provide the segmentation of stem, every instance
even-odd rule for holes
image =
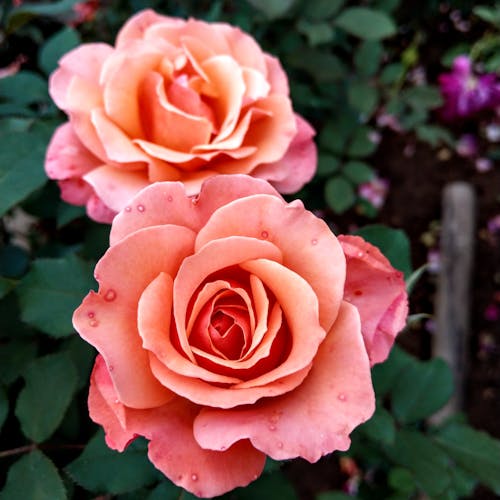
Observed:
[[[2,458],[15,455],[24,453],[32,451],[37,448],[36,444],[30,444],[32,445],[28,445],[3,451],[0,451],[0,458]]]
[[[0,451],[0,458],[2,458],[30,452],[36,449],[47,450],[77,449],[81,450],[85,448],[85,445],[76,444],[60,445],[50,445],[52,444],[38,445],[32,442],[32,444],[19,447],[4,451]]]

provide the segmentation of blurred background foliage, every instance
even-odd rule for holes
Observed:
[[[101,41],[112,43],[119,27],[136,11],[150,7],[168,15],[232,23],[254,36],[265,50],[279,57],[289,76],[294,108],[311,122],[318,132],[319,162],[316,178],[296,196],[334,227],[342,217],[353,226],[375,223],[389,187],[372,162],[385,126],[435,147],[456,145],[455,131],[436,120],[436,111],[444,104],[436,80],[458,53],[469,53],[487,72],[496,72],[500,65],[500,4],[493,2],[454,1],[447,4],[436,1],[367,0],[362,2],[339,0],[252,0],[228,1],[64,0],[32,3],[5,0],[0,8],[0,315],[0,494],[2,500],[105,498],[161,500],[193,498],[166,480],[146,459],[146,441],[138,440],[121,455],[105,447],[102,432],[89,421],[86,403],[89,376],[95,352],[73,332],[70,315],[90,288],[96,288],[92,276],[93,266],[107,248],[109,228],[86,219],[83,208],[62,203],[56,184],[47,180],[43,168],[45,150],[53,129],[65,119],[48,97],[47,80],[62,55],[82,42]],[[396,347],[388,361],[373,369],[378,408],[373,418],[353,433],[351,450],[326,457],[318,464],[268,462],[264,475],[249,487],[227,494],[224,498],[315,498],[319,500],[407,498],[455,499],[472,496],[478,483],[500,496],[500,442],[468,425],[462,414],[435,425],[427,420],[447,402],[454,390],[449,369],[440,359],[420,360]],[[377,224],[359,232],[379,246],[409,279],[412,272],[409,243],[404,233]],[[467,23],[467,37],[460,29],[447,33],[445,42],[433,27],[451,10],[460,14],[453,23]],[[297,489],[295,474],[311,475],[308,497]],[[486,153],[493,160],[498,159],[498,148],[493,145]],[[418,73],[424,63],[426,76]]]

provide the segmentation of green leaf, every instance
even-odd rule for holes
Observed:
[[[374,131],[370,127],[364,126],[359,126],[355,131],[352,137],[348,146],[347,151],[348,156],[357,158],[361,157],[365,157],[370,155],[376,150],[378,146],[375,142],[370,139],[370,134]]]
[[[0,148],[0,217],[13,206],[21,201],[44,184],[47,180],[43,167],[45,152],[50,133],[46,128],[37,125],[27,132],[21,133],[6,133],[1,136],[2,143],[10,146]]]
[[[317,83],[330,83],[344,78],[348,70],[342,60],[333,54],[308,47],[296,50],[286,56],[286,61],[289,65],[307,72]]]
[[[0,495],[0,500],[67,500],[66,492],[62,481],[54,464],[42,453],[38,450],[34,450],[20,459],[12,465],[8,472],[6,484]]]
[[[380,75],[380,83],[387,85],[392,84],[398,81],[403,78],[405,71],[405,67],[400,63],[391,63],[384,67]]]
[[[1,276],[0,277],[0,299],[7,295],[15,286],[15,281],[10,279],[5,278]]]
[[[48,89],[46,80],[34,72],[28,71],[21,71],[13,75],[0,79],[0,99],[26,105],[49,100]]]
[[[237,490],[236,498],[239,500],[254,500],[259,498],[266,499],[275,499],[298,500],[298,496],[289,480],[284,476],[282,472],[276,472],[272,474],[263,474],[255,481],[244,488]]]
[[[355,233],[376,246],[377,246],[388,259],[395,268],[403,272],[406,277],[410,276],[412,269],[410,257],[410,243],[404,231],[390,228],[379,224],[364,227]]]
[[[76,369],[68,355],[64,353],[56,353],[35,360],[26,367],[24,377],[26,383],[19,395],[16,406],[15,413],[20,422],[22,431],[27,438],[39,443],[50,437],[60,424],[76,390],[77,378]]]
[[[349,85],[348,92],[348,96],[349,104],[355,109],[368,117],[375,111],[379,101],[379,91],[369,83],[364,81],[359,81],[357,82],[353,82]]]
[[[395,467],[390,470],[388,478],[388,482],[391,487],[396,490],[400,492],[405,493],[410,497],[413,492],[415,491],[416,487],[414,478],[412,474],[408,469],[401,467]]]
[[[25,273],[29,264],[29,256],[26,250],[18,246],[8,244],[0,248],[0,275],[9,278],[18,278]]]
[[[322,44],[328,43],[332,41],[334,37],[334,32],[332,27],[329,23],[325,22],[317,22],[313,23],[304,19],[300,19],[297,24],[297,30],[302,34],[306,36],[308,43],[311,47]]]
[[[371,439],[376,442],[384,444],[390,444],[394,441],[396,429],[394,420],[391,414],[385,409],[382,407],[378,406],[372,418],[362,425],[360,429]]]
[[[500,441],[483,432],[473,429],[466,425],[460,424],[451,424],[441,429],[434,439],[437,444],[461,467],[482,483],[490,488],[498,495],[500,495],[500,476],[499,472],[500,464]]]
[[[304,0],[302,7],[302,14],[306,17],[313,20],[323,20],[329,18],[339,11],[342,6],[346,3],[346,0]]]
[[[371,166],[363,162],[357,161],[350,161],[345,163],[342,170],[343,174],[351,181],[355,184],[359,184],[371,181],[375,177],[375,173]]]
[[[58,204],[57,211],[57,227],[59,228],[63,227],[70,222],[78,218],[85,216],[86,212],[86,208],[83,206],[77,206],[71,205],[62,201]]]
[[[351,7],[342,11],[339,16],[335,19],[335,24],[349,33],[360,38],[368,40],[378,40],[392,36],[396,33],[396,26],[392,18],[382,11],[364,7]]]
[[[22,373],[26,364],[34,359],[36,355],[37,349],[36,343],[31,341],[21,340],[15,340],[4,344],[0,344],[0,381],[5,384],[9,384],[16,380]]]
[[[296,0],[247,0],[254,8],[261,12],[269,19],[274,19],[285,16],[294,4]]]
[[[318,156],[318,160],[317,175],[322,176],[328,176],[334,173],[339,170],[340,163],[339,159],[335,156],[331,154],[327,153],[320,153]]]
[[[356,197],[352,184],[343,177],[339,176],[335,176],[328,180],[325,186],[325,199],[332,210],[336,213],[342,213],[351,207],[352,207],[355,201]]]
[[[87,385],[89,379],[96,355],[96,351],[93,347],[78,336],[72,336],[64,344],[64,349],[72,360],[74,365],[77,369],[77,388],[80,389]]]
[[[164,481],[157,485],[151,493],[147,498],[147,500],[179,500],[180,494],[182,490],[178,487],[169,481]]]
[[[7,417],[9,409],[9,402],[6,391],[5,390],[1,385],[0,388],[0,431]]]
[[[401,94],[401,99],[414,109],[431,109],[436,108],[442,105],[443,101],[441,94],[438,88],[436,87],[425,85],[421,85],[406,89]]]
[[[361,42],[359,47],[354,54],[354,63],[359,74],[366,77],[374,75],[378,68],[383,52],[383,47],[380,42],[366,40]]]
[[[105,445],[103,433],[100,429],[90,441],[80,456],[66,467],[66,472],[79,484],[92,492],[99,493],[121,494],[132,491],[144,486],[151,484],[157,479],[158,475],[152,464],[148,460],[143,440],[135,440],[122,454],[112,450]]]
[[[388,358],[385,362],[378,364],[372,368],[372,378],[376,395],[379,398],[383,397],[391,391],[395,385],[401,374],[411,362],[415,359],[396,345],[392,349]]]
[[[392,403],[392,409],[395,416],[399,421],[404,423],[413,422],[430,416],[446,404],[453,392],[453,378],[450,369],[442,359],[436,358],[425,362],[416,361],[408,366],[401,374],[393,392]]]
[[[416,431],[401,429],[396,434],[396,440],[394,446],[388,450],[389,457],[396,463],[403,466],[411,471],[417,485],[429,495],[434,496],[443,492],[450,483],[449,468],[449,462],[445,453],[440,450],[430,439],[421,433]]]
[[[22,320],[38,328],[45,333],[54,337],[59,337],[71,335],[73,331],[71,319],[74,309],[79,305],[83,298],[95,284],[92,278],[93,265],[81,260],[72,254],[64,258],[54,259],[39,259],[34,261],[31,271],[26,275],[16,290],[20,299]]]
[[[450,146],[454,146],[455,142],[452,135],[450,131],[441,126],[424,124],[416,127],[416,134],[419,139],[426,142],[435,148],[440,142],[443,142]]]
[[[413,272],[407,279],[406,282],[406,288],[409,295],[412,293],[414,288],[424,273],[428,268],[430,264],[424,264]]]
[[[48,75],[57,68],[58,60],[65,54],[80,44],[81,40],[78,32],[74,29],[70,27],[65,27],[47,40],[40,50],[39,55],[39,64],[43,71]]]
[[[338,115],[326,123],[319,136],[319,142],[321,147],[336,154],[342,154],[346,146],[348,140],[357,128],[358,126],[358,122],[356,114],[351,110],[347,111],[345,108],[340,110]]]
[[[475,6],[473,9],[473,13],[478,17],[487,22],[496,26],[496,27],[500,27],[500,6],[495,5],[495,9],[487,6]]]

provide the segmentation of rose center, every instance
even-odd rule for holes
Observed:
[[[237,322],[237,318],[233,317],[229,314],[219,310],[212,316],[209,331],[210,338],[214,347],[229,359],[236,359],[240,358],[245,346],[245,338],[241,327]]]

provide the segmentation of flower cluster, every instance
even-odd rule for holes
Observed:
[[[313,176],[317,164],[312,127],[292,111],[286,77],[277,59],[262,52],[254,40],[232,26],[168,18],[147,10],[133,17],[121,30],[115,47],[99,44],[83,45],[63,57],[51,79],[51,95],[70,120],[57,130],[47,151],[46,172],[60,183],[63,200],[86,205],[89,216],[100,221],[112,221],[109,248],[94,269],[99,291],[91,291],[73,314],[74,328],[99,351],[91,377],[88,405],[90,417],[104,428],[108,446],[122,452],[138,435],[149,440],[148,457],[174,483],[201,497],[212,497],[250,483],[262,473],[266,456],[279,460],[302,457],[311,462],[330,452],[349,448],[351,430],[372,416],[375,405],[370,366],[386,359],[399,331],[404,327],[408,306],[404,280],[377,248],[356,236],[335,236],[325,222],[306,210],[299,200],[288,203],[278,194],[296,191]]]

